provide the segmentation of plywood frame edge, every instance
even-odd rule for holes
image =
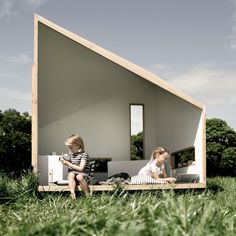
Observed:
[[[32,66],[32,143],[31,164],[33,168],[33,171],[36,172],[38,171],[38,17],[35,13],[34,18],[34,63]]]
[[[196,183],[192,184],[150,184],[132,185],[128,185],[124,186],[124,190],[128,191],[143,190],[165,190],[184,189],[202,189],[206,188],[206,184],[204,183]],[[38,189],[38,191],[52,191],[50,192],[57,191],[70,191],[69,186],[60,186],[56,185],[52,184],[54,185],[43,186],[39,186]],[[112,185],[90,185],[90,190],[91,192],[102,191],[113,191],[115,190]],[[76,191],[81,191],[81,189],[78,185],[76,188]]]
[[[203,177],[203,181],[206,185],[206,177],[207,179],[206,172],[206,108],[204,105],[203,109],[202,114],[201,120],[202,118],[202,155],[203,161],[202,159],[203,163],[203,171],[202,175]]]
[[[181,91],[175,88],[171,85],[157,76],[150,72],[133,63],[97,45],[85,39],[78,35],[67,30],[60,26],[59,26],[52,22],[36,14],[35,15],[35,20],[45,25],[67,37],[78,43],[99,54],[113,62],[123,67],[132,72],[162,88],[188,102],[201,109],[203,109],[204,105],[200,102]]]

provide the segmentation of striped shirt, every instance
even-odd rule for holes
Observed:
[[[70,155],[70,159],[71,163],[76,165],[79,166],[80,166],[81,160],[86,160],[86,165],[84,170],[80,172],[86,173],[89,174],[90,174],[89,156],[85,151],[83,152],[79,152],[71,154]],[[69,167],[68,171],[71,172],[69,171],[74,171],[73,169]],[[76,169],[75,171],[77,171]]]

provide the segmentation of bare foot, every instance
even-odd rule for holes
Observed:
[[[92,193],[90,192],[86,192],[85,194],[86,198],[92,197]]]
[[[70,195],[71,199],[75,200],[76,198],[76,197],[75,193],[71,193]]]

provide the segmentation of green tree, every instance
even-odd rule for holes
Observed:
[[[207,157],[207,175],[210,176],[220,175],[235,176],[236,172],[236,132],[232,128],[228,126],[226,122],[220,119],[213,118],[215,119],[207,119],[206,125]]]
[[[4,112],[0,111],[0,170],[7,172],[13,172],[13,174],[17,174],[23,170],[29,169],[31,164],[31,117],[27,112],[23,113],[18,112],[14,109],[9,109]]]
[[[139,160],[143,159],[143,132],[141,132],[136,135],[132,135],[131,138],[131,160]]]

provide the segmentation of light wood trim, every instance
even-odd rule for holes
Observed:
[[[178,90],[168,83],[152,73],[117,55],[91,42],[65,29],[46,19],[38,15],[36,15],[35,19],[37,18],[38,21],[56,31],[60,33],[78,43],[101,55],[106,58],[115,63],[140,76],[145,79],[164,89],[177,96],[202,109],[203,109],[203,104],[186,94],[182,91]]]
[[[203,183],[192,183],[190,184],[157,184],[151,185],[153,184],[139,185],[126,185],[128,186],[124,189],[127,190],[148,190],[165,189],[191,189],[206,188],[206,185]]]
[[[206,109],[204,105],[204,108],[202,112],[202,118],[201,116],[202,122],[202,153],[203,169],[202,167],[203,171],[203,175],[202,173],[203,179],[203,181],[206,185],[206,177],[207,179],[206,172]]]
[[[52,185],[44,186],[38,186],[38,190],[41,191],[70,191],[69,186],[60,186],[53,184]],[[89,188],[90,186],[90,191],[112,191],[114,190],[112,186],[110,185],[90,185]],[[76,186],[76,191],[81,191],[81,188],[78,186]]]
[[[32,67],[32,128],[31,126],[32,132],[32,144],[31,142],[32,151],[31,156],[32,154],[31,162],[33,169],[34,173],[38,171],[38,163],[37,159],[38,155],[38,137],[37,132],[38,134],[38,129],[37,125],[38,123],[37,104],[37,87],[36,72],[36,68],[34,64]]]
[[[32,152],[32,156],[31,163],[33,167],[33,171],[36,172],[38,171],[38,18],[36,14],[34,16],[34,63],[32,67]]]
[[[38,26],[39,18],[37,14],[34,14],[34,63],[37,67],[38,63]]]
[[[168,189],[201,189],[206,188],[206,184],[204,183],[197,183],[193,184],[156,184],[130,185],[126,185],[124,188],[124,190],[130,191],[131,190],[149,190]],[[50,186],[39,186],[38,189],[40,191],[70,191],[68,186],[48,185]],[[100,191],[114,191],[114,190],[113,186],[109,185],[89,185],[91,192]],[[78,185],[76,188],[77,191],[81,191],[81,189]]]

